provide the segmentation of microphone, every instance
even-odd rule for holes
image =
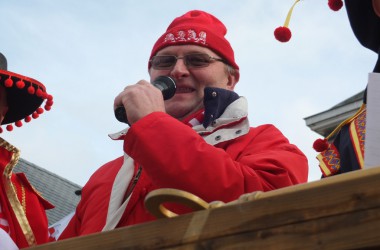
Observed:
[[[164,101],[165,100],[167,100],[173,97],[176,91],[176,85],[174,79],[168,76],[158,76],[152,83],[152,85],[159,89],[162,93]],[[130,125],[128,121],[125,109],[123,106],[122,106],[115,108],[115,116],[118,121],[125,123],[129,125]]]

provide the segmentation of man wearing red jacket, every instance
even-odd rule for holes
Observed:
[[[175,80],[177,87],[174,97],[164,102],[161,91],[147,81],[142,80],[133,85],[128,86],[115,98],[114,107],[124,106],[130,127],[122,132],[112,135],[112,139],[124,140],[124,155],[104,165],[94,173],[82,190],[82,198],[72,219],[59,239],[99,232],[154,220],[144,207],[144,199],[150,191],[161,188],[174,188],[193,193],[208,202],[217,200],[227,202],[237,199],[243,194],[255,191],[268,191],[300,183],[307,182],[308,170],[307,159],[301,151],[287,140],[279,130],[272,125],[264,125],[254,128],[249,125],[246,99],[233,91],[239,79],[239,67],[235,61],[233,49],[225,37],[226,27],[214,15],[194,9],[175,19],[153,46],[148,65],[151,82],[160,76],[169,76]],[[176,204],[169,207],[175,213],[182,214],[186,211]]]
[[[48,223],[45,210],[54,207],[40,195],[31,185],[28,181],[24,173],[13,173],[12,171],[20,157],[20,151],[4,139],[0,138],[0,170],[1,174],[0,179],[0,249],[14,249],[27,247],[48,242]],[[33,79],[8,71],[5,57],[0,52],[0,124],[3,125],[7,124],[6,130],[13,131],[13,122],[17,128],[22,126],[22,119],[26,122],[30,122],[32,118],[36,119],[44,110],[39,106],[47,99],[45,109],[49,110],[52,104],[52,96],[48,95],[43,84]],[[4,132],[1,127],[0,132]]]

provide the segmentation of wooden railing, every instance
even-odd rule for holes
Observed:
[[[90,250],[105,249],[370,249],[380,249],[380,167],[347,173],[304,184],[289,187],[264,193],[247,195],[236,201],[217,208],[209,209],[171,218],[161,219],[148,223],[116,229],[112,231],[84,236],[29,248],[29,250],[63,250],[86,249]]]

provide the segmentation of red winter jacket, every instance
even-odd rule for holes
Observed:
[[[308,174],[307,158],[298,148],[290,143],[277,128],[272,125],[264,125],[254,128],[249,127],[247,116],[245,99],[241,98],[229,106],[222,116],[206,129],[201,125],[192,128],[164,113],[158,112],[149,115],[135,123],[126,133],[124,137],[124,152],[134,160],[134,165],[130,170],[135,172],[138,166],[142,165],[142,173],[135,187],[121,218],[116,227],[120,227],[149,221],[155,218],[146,211],[143,200],[150,191],[160,188],[173,188],[187,191],[196,195],[208,202],[217,200],[227,202],[237,199],[243,194],[255,191],[268,191],[300,183],[306,182]],[[95,172],[83,189],[82,198],[77,208],[75,215],[62,235],[60,239],[102,231],[107,219],[107,214],[110,207],[115,205],[111,193],[115,188],[115,179],[123,164],[125,158],[121,157],[106,164]],[[174,205],[170,209],[177,213],[185,212]]]
[[[9,226],[8,230],[5,230],[19,248],[23,248],[40,244],[45,243],[49,241],[48,234],[48,221],[45,210],[53,208],[55,207],[44,199],[32,186],[27,179],[24,173],[13,173],[12,170],[19,160],[20,154],[18,149],[10,144],[6,141],[0,138],[0,171],[1,175],[0,182],[0,204],[2,216],[7,222]]]

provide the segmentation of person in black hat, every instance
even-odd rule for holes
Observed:
[[[342,122],[334,131],[323,140],[317,140],[313,146],[320,153],[317,157],[322,174],[322,178],[364,168],[364,153],[366,113],[366,98],[367,88],[364,93],[363,104],[356,114]],[[373,51],[379,55],[373,71],[375,73],[380,73],[380,0],[346,0],[345,3],[348,16],[352,29],[359,42],[365,47]]]
[[[48,242],[48,223],[45,209],[49,209],[54,207],[39,194],[31,185],[28,181],[24,173],[13,173],[12,171],[20,158],[20,154],[19,150],[4,139],[0,138],[0,170],[1,174],[0,181],[0,249],[14,249],[27,247]],[[43,111],[41,105],[46,99],[45,110],[50,110],[53,103],[52,96],[47,93],[44,85],[36,80],[8,71],[6,58],[0,52],[0,125],[6,125],[6,130],[13,131],[13,122],[16,127],[21,127],[23,122],[30,122],[32,118],[36,119]]]

